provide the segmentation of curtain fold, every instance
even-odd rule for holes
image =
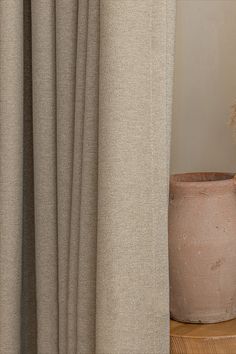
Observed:
[[[23,89],[23,172],[23,219],[22,242],[22,282],[21,305],[21,349],[22,353],[30,352],[36,354],[37,328],[36,305],[36,284],[35,261],[35,239],[34,235],[35,231],[34,212],[34,174],[33,139],[32,103],[32,57],[31,24],[31,5],[29,1],[24,0],[24,18],[24,29],[23,33],[24,37],[23,45],[24,51],[24,65],[23,72],[24,76]]]
[[[55,19],[55,4],[54,0],[45,1],[43,0],[32,0],[32,68],[33,110],[33,138],[34,160],[34,185],[35,207],[35,246],[36,268],[36,288],[37,310],[37,326],[38,348],[39,353],[57,353],[58,349],[58,284],[57,263],[58,259],[57,252],[57,176],[56,172],[57,160],[57,153],[56,136],[57,132],[56,111],[56,45],[55,40],[56,36]]]
[[[175,0],[0,0],[0,354],[169,354],[169,321],[167,227],[169,155],[173,65]]]
[[[22,233],[22,220],[23,212],[22,208],[23,194],[22,188],[23,180],[23,63],[23,1],[0,1],[0,31],[1,35],[0,48],[0,161],[0,203],[1,207],[0,218],[0,320],[0,353],[15,353],[19,350],[20,332],[20,310],[21,276],[21,255]]]
[[[169,319],[168,306],[168,267],[167,244],[168,170],[169,151],[168,140],[170,132],[170,115],[167,109],[167,102],[169,69],[167,65],[167,56],[170,50],[173,54],[173,48],[166,49],[170,34],[173,42],[173,31],[167,32],[167,23],[173,22],[174,2],[164,1],[138,1],[134,0],[122,1],[102,0],[101,4],[100,25],[100,100],[99,123],[99,177],[98,206],[97,323],[97,348],[99,353],[168,353],[168,336]]]
[[[75,106],[76,74],[77,60],[77,44],[78,22],[78,0],[71,0],[67,1],[56,1],[56,44],[57,52],[56,56],[57,98],[57,179],[58,223],[58,279],[60,279],[58,286],[59,322],[59,346],[61,353],[66,353],[67,349],[67,320],[68,298],[69,245],[70,239],[71,221],[72,199],[73,158],[74,142]]]

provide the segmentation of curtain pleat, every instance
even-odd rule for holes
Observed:
[[[75,106],[76,72],[78,18],[78,0],[61,0],[56,2],[56,65],[57,115],[57,194],[58,228],[58,277],[59,281],[58,286],[59,322],[59,354],[67,354],[67,319],[68,297],[69,250],[71,223],[72,197],[73,158],[74,136]]]
[[[11,354],[19,352],[20,333],[21,263],[22,235],[22,220],[23,212],[22,208],[23,196],[22,184],[23,180],[23,65],[23,2],[20,0],[2,0],[0,4],[0,114],[0,201],[1,208],[0,217],[0,353],[3,354],[7,353]]]
[[[167,21],[173,21],[174,2],[130,0],[123,1],[101,0],[100,29],[100,74],[99,147],[98,235],[97,264],[97,353],[169,353],[168,330],[169,326],[168,293],[167,218],[168,200],[168,166],[169,154],[168,141],[170,122],[170,117],[167,111],[167,45]]]
[[[29,0],[24,0],[24,92],[24,110],[23,117],[24,115],[23,150],[23,223],[22,258],[22,283],[21,306],[21,352],[26,353],[37,354],[37,328],[36,305],[36,284],[35,261],[35,237],[34,232],[35,228],[34,217],[34,178],[33,147],[33,132],[32,109],[32,52],[31,48],[32,44],[31,39],[31,4]]]
[[[98,88],[99,42],[99,0],[89,1],[88,12],[87,35],[86,62],[86,67],[84,115],[82,157],[81,192],[80,201],[79,253],[78,254],[78,279],[77,302],[77,353],[95,353],[96,315],[96,255],[97,233],[97,178],[98,148]]]
[[[80,230],[81,191],[82,187],[82,170],[83,150],[84,128],[84,120],[86,81],[87,38],[88,24],[88,1],[79,0],[78,5],[78,19],[77,42],[76,73],[75,80],[76,84],[75,93],[74,141],[73,152],[73,168],[72,191],[71,220],[70,224],[69,255],[68,289],[68,322],[67,333],[68,339],[67,348],[67,352],[76,352],[77,342],[77,308],[78,286],[78,260],[79,252]]]
[[[175,0],[0,0],[0,354],[169,354],[169,321],[167,229],[169,155],[173,65]]]
[[[33,91],[33,124],[34,146],[35,218],[35,246],[36,268],[36,288],[37,310],[37,320],[38,352],[44,354],[51,354],[58,353],[58,279],[57,264],[58,258],[57,249],[57,177],[56,124],[56,53],[55,0],[32,0],[32,69]]]

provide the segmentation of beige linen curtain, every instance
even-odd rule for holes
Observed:
[[[175,5],[173,0],[0,0],[0,354],[94,354],[167,354],[169,350],[169,332],[167,225],[169,146]]]

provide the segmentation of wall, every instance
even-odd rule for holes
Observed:
[[[172,173],[190,171],[236,171],[236,143],[233,143],[231,131],[228,124],[231,107],[236,100],[236,0],[177,0],[176,64],[175,76],[172,139],[171,169]]]

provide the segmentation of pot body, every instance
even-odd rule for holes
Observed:
[[[193,173],[193,174],[172,175],[170,183],[169,232],[170,285],[170,305],[171,317],[179,321],[193,323],[214,323],[232,319],[236,317],[236,191],[235,180],[232,174],[214,173]]]

